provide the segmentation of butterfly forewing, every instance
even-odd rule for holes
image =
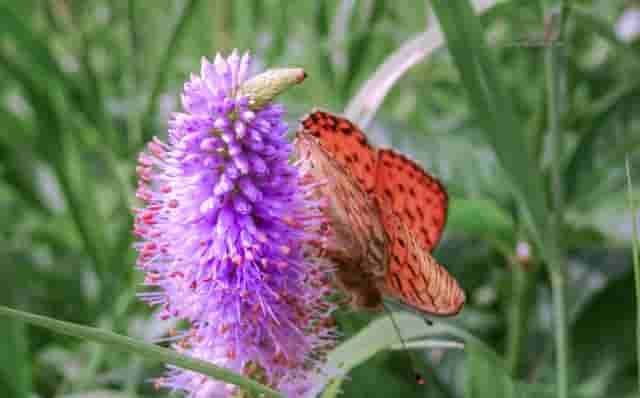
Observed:
[[[365,192],[371,192],[375,184],[376,175],[377,155],[375,149],[370,146],[363,132],[356,126],[346,119],[321,111],[316,111],[309,115],[302,123],[306,132],[317,138],[319,144],[347,173],[351,175]]]
[[[388,241],[376,204],[360,187],[350,174],[319,145],[318,139],[304,130],[297,133],[296,150],[319,183],[318,192],[330,202],[326,209],[326,214],[331,223],[333,242],[326,247],[326,256],[337,264],[336,274],[338,283],[351,295],[356,306],[377,310],[382,304],[379,287],[383,285],[383,278],[386,271]]]

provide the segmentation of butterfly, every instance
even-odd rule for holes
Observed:
[[[448,316],[457,314],[464,305],[465,295],[458,283],[432,256],[431,252],[440,240],[446,220],[448,201],[447,193],[441,183],[408,158],[389,149],[378,149],[369,144],[364,133],[347,119],[322,111],[316,111],[304,118],[296,135],[295,146],[305,172],[317,181],[317,194],[328,202],[325,212],[335,242],[323,248],[323,256],[329,258],[336,266],[336,282],[350,297],[354,307],[380,311],[383,307],[383,296],[395,299],[419,312],[431,315]]]

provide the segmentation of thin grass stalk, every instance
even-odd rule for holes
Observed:
[[[432,18],[431,23],[427,30],[406,41],[396,50],[388,56],[385,60],[359,89],[356,95],[352,97],[345,109],[345,116],[363,128],[367,127],[370,123],[389,92],[398,80],[403,76],[414,66],[426,60],[433,52],[444,44],[445,38],[436,20]],[[477,13],[483,13],[496,5],[496,0],[476,0],[472,2]]]
[[[557,9],[552,10],[548,16],[546,38],[547,39],[544,56],[544,62],[547,93],[547,106],[548,130],[551,144],[550,148],[551,158],[551,186],[552,206],[551,219],[549,223],[548,239],[546,247],[547,266],[550,274],[553,303],[554,327],[554,337],[556,360],[556,392],[558,398],[568,398],[570,385],[570,359],[568,324],[567,293],[567,264],[562,231],[564,206],[563,163],[564,143],[560,123],[562,113],[560,97],[562,93],[562,77],[563,69],[560,64],[564,55],[562,51],[564,43],[558,45],[554,42],[555,36],[566,42],[563,33],[564,22],[567,16],[562,13],[569,8],[563,0]]]
[[[527,336],[527,327],[532,300],[532,295],[536,272],[533,267],[527,268],[521,262],[513,261],[510,269],[512,294],[508,303],[507,322],[508,326],[507,333],[506,360],[506,367],[512,377],[517,378],[522,376],[523,368],[523,344]]]
[[[638,207],[634,197],[631,175],[629,158],[627,155],[626,160],[626,172],[628,192],[629,208],[631,212],[632,230],[632,249],[634,276],[635,282],[636,306],[636,346],[637,363],[640,364],[640,248],[640,237],[638,229]],[[637,379],[638,385],[638,390],[640,393],[640,365],[637,368],[638,375]]]
[[[185,369],[192,370],[222,381],[236,385],[248,392],[257,396],[284,398],[281,394],[266,386],[221,367],[216,366],[211,363],[180,354],[173,350],[137,340],[105,330],[84,326],[10,308],[0,305],[0,316],[4,316],[19,320],[29,324],[45,328],[54,332],[106,345],[110,348],[140,355],[150,360],[174,365]]]
[[[129,38],[129,65],[130,81],[127,87],[130,98],[135,98],[139,95],[141,83],[143,78],[143,62],[144,56],[142,39],[139,29],[139,20],[136,8],[135,0],[129,0],[127,4],[127,19]],[[142,121],[136,112],[130,112],[127,116],[127,153],[133,152],[141,140],[142,130]]]
[[[569,398],[570,379],[569,364],[569,344],[568,319],[566,293],[566,274],[562,267],[563,266],[561,257],[557,255],[559,251],[556,247],[554,258],[558,269],[551,272],[551,282],[553,306],[554,324],[554,339],[556,355],[556,390],[558,398]]]

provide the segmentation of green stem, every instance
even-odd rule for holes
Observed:
[[[116,300],[109,303],[102,303],[102,308],[112,308],[110,316],[102,321],[99,325],[101,329],[110,329],[116,332],[123,331],[126,329],[124,325],[127,313],[127,310],[135,299],[135,287],[125,290]],[[76,385],[76,390],[82,391],[91,386],[106,357],[109,352],[105,349],[104,345],[94,344],[91,349],[91,354],[88,366],[81,379]],[[127,380],[127,390],[130,396],[134,396],[132,390],[130,391],[132,380],[136,380],[136,375],[129,373],[129,377]],[[139,360],[135,359],[131,364],[132,369],[134,369]]]
[[[556,214],[556,220],[562,211],[564,198],[562,180],[562,159],[564,151],[564,143],[560,128],[560,118],[561,112],[559,99],[561,82],[561,71],[559,65],[561,48],[552,42],[545,48],[545,69],[547,92],[547,105],[548,127],[549,134],[551,141],[550,149],[552,161],[551,166],[551,172],[552,196],[553,208]]]
[[[278,398],[284,398],[280,393],[253,380],[207,362],[184,355],[179,354],[175,351],[152,344],[147,343],[105,330],[62,321],[47,317],[0,306],[0,316],[6,316],[48,329],[54,332],[107,345],[111,348],[140,355],[147,359],[174,365],[184,369],[188,369],[237,386],[250,393],[259,396]]]
[[[569,366],[568,319],[566,297],[566,278],[564,269],[561,270],[552,271],[551,278],[553,303],[556,355],[557,377],[557,396],[560,398],[569,398]]]
[[[511,284],[512,294],[510,298],[507,311],[508,322],[507,339],[506,366],[510,374],[515,378],[522,376],[523,365],[522,361],[523,357],[522,352],[523,342],[526,337],[529,309],[531,305],[531,296],[535,271],[532,269],[525,269],[523,265],[514,261],[510,272],[512,282]]]
[[[547,107],[548,126],[551,145],[551,189],[553,209],[548,227],[546,251],[547,256],[546,260],[550,275],[553,301],[555,354],[556,354],[557,390],[557,398],[568,398],[570,378],[569,371],[569,345],[568,322],[566,295],[566,265],[562,231],[564,206],[563,164],[564,144],[560,123],[562,111],[560,98],[562,94],[562,78],[563,46],[568,45],[564,29],[567,17],[566,12],[569,8],[568,1],[560,1],[559,7],[548,14],[551,19],[548,23],[549,37],[557,36],[561,41],[561,45],[557,45],[552,41],[548,41],[544,58],[547,93]]]
[[[629,160],[627,155],[626,162],[626,172],[628,191],[629,208],[631,212],[632,230],[632,245],[633,265],[635,282],[636,308],[637,316],[636,314],[637,354],[637,360],[639,365],[640,363],[640,257],[639,248],[640,244],[638,228],[637,226],[638,220],[638,208],[634,199]],[[638,374],[638,387],[640,392],[640,366],[638,366],[637,368]]]

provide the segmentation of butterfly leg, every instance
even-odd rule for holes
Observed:
[[[394,318],[391,310],[390,310],[384,302],[382,304],[385,311],[388,315],[390,319],[396,333],[403,347],[404,352],[406,352],[410,363],[414,373],[416,383],[421,385],[426,383],[425,379],[422,376],[418,369],[417,364],[410,350],[407,348],[406,343]]]

